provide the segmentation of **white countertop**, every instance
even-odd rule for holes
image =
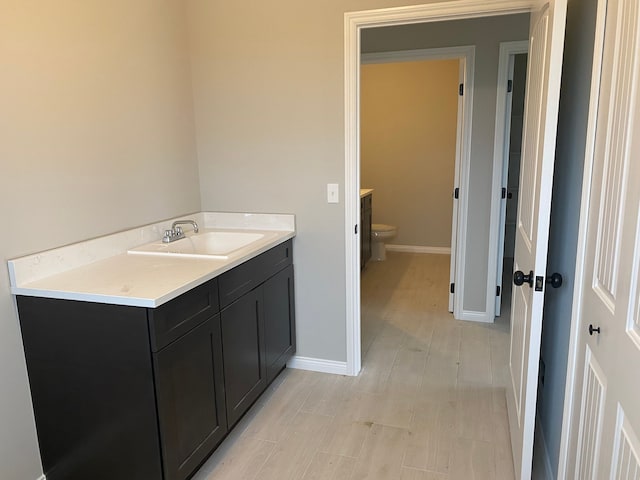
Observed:
[[[373,193],[374,189],[360,189],[360,197],[362,198]]]
[[[204,230],[225,230],[264,233],[263,239],[235,252],[227,259],[208,259],[158,255],[127,254],[126,250],[147,242],[157,240],[150,232],[161,231],[171,220],[32,255],[9,261],[12,294],[145,307],[156,307],[295,236],[295,221],[292,215],[281,215],[275,220],[266,215],[230,217],[237,214],[216,214],[208,213],[191,215],[180,218],[195,218]]]

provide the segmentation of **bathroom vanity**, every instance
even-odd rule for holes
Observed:
[[[295,349],[295,323],[292,230],[261,230],[269,240],[246,246],[225,258],[195,258],[176,255],[142,255],[124,253],[33,280],[34,264],[49,264],[56,254],[10,261],[13,288],[17,301],[43,466],[48,480],[99,479],[181,480],[190,477],[285,366]],[[140,286],[139,282],[155,277],[155,286]],[[174,270],[178,280],[158,277]],[[94,280],[99,273],[113,278]],[[120,281],[121,293],[111,287]],[[146,291],[146,297],[129,293]],[[94,254],[102,249],[92,245]],[[69,252],[57,256],[73,257]]]
[[[361,247],[361,271],[365,267],[367,262],[371,259],[372,253],[372,240],[371,236],[372,228],[372,197],[373,189],[360,189],[360,220],[361,235],[360,239]]]

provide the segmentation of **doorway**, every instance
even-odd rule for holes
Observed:
[[[359,112],[360,51],[366,27],[414,27],[427,24],[431,32],[450,28],[450,24],[439,20],[474,20],[491,21],[506,18],[495,13],[525,13],[526,17],[515,38],[526,39],[529,25],[528,14],[530,5],[511,9],[489,2],[488,6],[474,7],[476,13],[454,14],[446,13],[442,6],[429,5],[408,9],[402,9],[403,21],[394,14],[393,20],[384,21],[387,11],[363,12],[345,15],[347,32],[346,43],[347,54],[346,75],[346,170],[345,189],[347,244],[347,372],[355,376],[361,369],[360,320],[360,264],[352,265],[352,260],[359,259],[359,237],[352,235],[359,222],[360,155],[359,134],[360,123]],[[480,217],[489,211],[492,164],[493,158],[491,147],[493,141],[495,118],[495,90],[488,94],[486,90],[478,103],[469,108],[470,114],[463,120],[470,123],[474,118],[474,128],[488,130],[491,138],[488,142],[489,147],[485,153],[478,152],[477,158],[484,159],[474,162],[475,172],[465,172],[464,167],[457,172],[459,195],[457,212],[467,210],[465,214],[471,216],[476,227],[481,224],[486,232],[469,240],[463,222],[458,230],[465,241],[458,242],[463,251],[471,247],[473,262],[469,263],[462,255],[457,255],[456,268],[460,280],[455,286],[461,312],[456,318],[468,320],[492,322],[494,318],[495,298],[495,287],[488,288],[488,279],[496,276],[495,253],[493,267],[489,269],[489,212],[483,222]],[[486,190],[486,206],[475,200],[469,206],[468,183],[470,175],[475,179],[487,179]],[[475,35],[481,43],[490,31],[501,32],[509,27],[485,27]],[[497,66],[492,68],[488,79],[475,78],[485,88],[495,82]],[[471,285],[463,280],[465,276],[475,278]],[[369,28],[368,32],[388,30],[385,28]],[[471,145],[462,154],[471,155]],[[464,291],[466,286],[470,290],[468,296]],[[458,43],[473,44],[459,39]],[[468,34],[469,27],[463,33]],[[490,120],[486,119],[488,111]]]
[[[475,46],[465,46],[363,54],[361,76],[361,186],[373,189],[374,205],[374,223],[391,224],[399,231],[392,245],[387,245],[387,250],[416,253],[432,253],[450,255],[450,280],[454,283],[456,274],[456,235],[458,228],[458,201],[452,193],[461,182],[461,177],[467,178],[470,159],[471,126],[470,122],[473,97]],[[449,296],[449,311],[454,312],[453,294]],[[462,308],[460,301],[457,306],[459,315]]]
[[[538,366],[545,279],[551,196],[558,114],[567,5],[566,0],[530,1],[518,6],[531,12],[529,35],[532,51],[527,76],[527,91],[521,184],[514,268],[518,269],[517,286],[527,285],[530,289],[520,288],[513,299],[514,323],[511,336],[510,371],[511,375],[507,403],[514,463],[519,478],[530,477],[533,452],[533,438]],[[358,71],[361,28],[478,16],[490,16],[498,11],[507,12],[516,4],[490,3],[493,10],[487,12],[487,6],[465,1],[456,4],[439,3],[421,6],[345,14],[345,58],[346,170],[345,180],[347,193],[345,221],[355,220],[355,236],[347,234],[345,245],[347,264],[347,287],[357,287],[347,293],[347,370],[353,375],[359,371],[361,361],[358,342],[359,328],[359,308],[355,301],[359,298],[357,217],[356,200],[359,187],[359,127],[358,102],[359,90]],[[481,275],[473,285],[486,294],[488,310],[495,311],[495,291],[490,299],[491,282],[483,284]],[[487,269],[487,280],[495,277],[496,269]]]
[[[522,138],[525,98],[528,42],[509,42],[501,45],[501,65],[499,69],[499,85],[497,109],[495,150],[496,160],[494,164],[500,175],[501,198],[497,260],[495,317],[499,317],[503,310],[509,310],[515,246],[515,240]]]

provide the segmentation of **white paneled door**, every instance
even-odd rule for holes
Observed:
[[[576,364],[567,478],[584,480],[599,479],[640,480],[640,302],[640,107],[638,87],[640,76],[640,8],[638,0],[609,0],[600,3],[601,15],[606,15],[601,55],[595,55],[596,63],[601,61],[600,86],[597,101],[592,101],[592,118],[595,122],[591,184],[586,227],[586,241],[584,249],[581,304],[578,310]]]
[[[531,478],[538,374],[549,226],[558,109],[567,0],[550,0],[541,4],[532,11],[529,44],[529,59],[524,117],[518,212],[514,264],[514,283],[520,285],[513,288],[511,317],[510,382],[507,388],[507,403],[515,472],[517,478],[523,480]]]

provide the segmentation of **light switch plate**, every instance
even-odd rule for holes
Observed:
[[[339,185],[337,184],[327,184],[327,202],[330,203],[339,203]]]

